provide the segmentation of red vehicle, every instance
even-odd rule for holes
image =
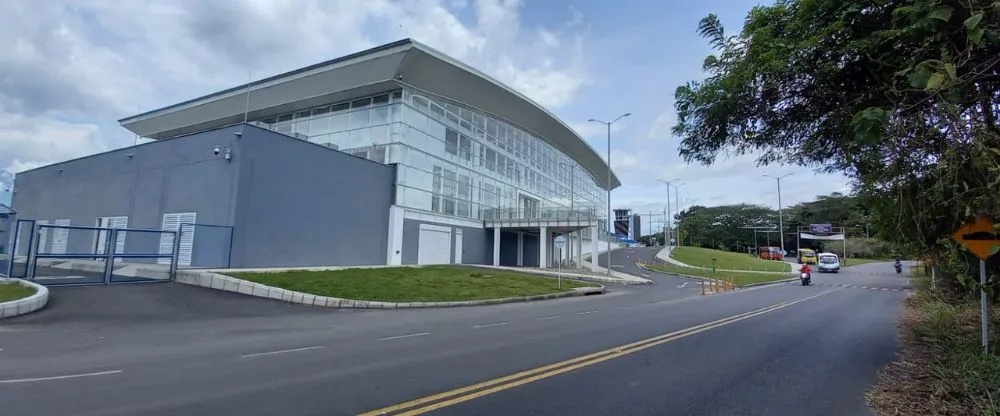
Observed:
[[[783,260],[783,255],[782,255],[780,247],[759,247],[759,258],[767,260]]]

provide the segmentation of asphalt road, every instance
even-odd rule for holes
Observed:
[[[821,275],[814,286],[778,285],[705,296],[683,285],[684,279],[651,273],[658,284],[616,288],[607,295],[485,307],[417,310],[340,311],[294,305],[173,284],[130,285],[55,289],[53,305],[36,314],[0,322],[0,399],[4,415],[217,415],[344,415],[361,413],[592,354],[600,354],[415,404],[405,410],[427,411],[436,406],[434,414],[739,415],[773,414],[854,415],[867,413],[861,397],[881,366],[894,359],[897,315],[903,293],[849,286],[849,282],[905,285],[906,277],[876,274],[890,265],[866,265],[834,275]],[[618,256],[641,255],[624,251],[610,255],[614,265]],[[647,343],[621,348],[626,344],[653,339]]]

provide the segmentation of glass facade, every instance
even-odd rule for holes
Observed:
[[[518,218],[535,218],[556,210],[594,212],[600,215],[606,205],[606,193],[578,163],[541,139],[518,127],[482,113],[406,90],[398,90],[387,93],[324,106],[261,120],[257,125],[382,163],[398,163],[397,203],[402,206],[465,218],[487,220],[513,214]]]

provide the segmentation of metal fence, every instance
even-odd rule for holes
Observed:
[[[591,221],[597,220],[600,217],[595,209],[575,209],[557,208],[537,209],[515,208],[507,209],[489,209],[484,211],[484,221],[534,220],[568,220]]]
[[[15,238],[16,228],[16,212],[0,203],[0,276],[9,276],[11,267],[14,260],[12,251]]]
[[[150,282],[170,281],[176,269],[177,259],[177,232],[167,230],[94,227],[63,225],[34,224],[35,231],[29,242],[27,278],[49,285],[98,284]]]
[[[9,250],[10,256],[10,260],[7,266],[7,275],[12,278],[26,278],[28,270],[28,260],[30,251],[34,244],[34,229],[36,222],[32,220],[17,219],[15,222],[11,245]]]
[[[185,223],[180,225],[178,267],[186,269],[201,268],[231,268],[231,261],[234,229],[232,226],[192,223]]]

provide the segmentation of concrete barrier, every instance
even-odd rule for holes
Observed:
[[[27,297],[11,301],[0,303],[0,319],[21,315],[33,312],[46,306],[49,298],[49,292],[46,287],[35,283],[20,279],[0,279],[0,284],[18,284],[24,286],[35,288],[36,292],[34,294]]]

